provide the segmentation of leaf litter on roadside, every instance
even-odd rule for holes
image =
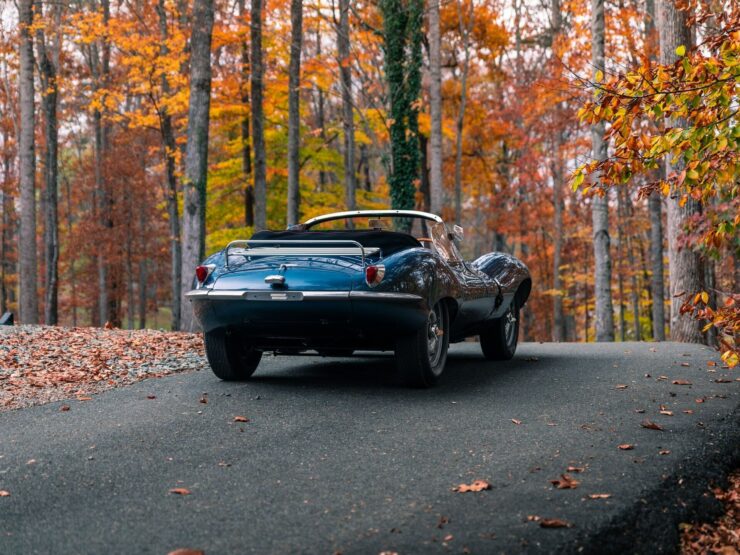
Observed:
[[[90,394],[121,385],[130,384],[145,378],[165,375],[182,370],[195,370],[202,366],[202,335],[151,330],[126,330],[94,328],[68,328],[48,326],[17,326],[3,334],[0,350],[0,411],[75,397],[80,401],[90,401]]]

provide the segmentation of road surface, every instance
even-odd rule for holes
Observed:
[[[359,553],[446,553],[589,552],[674,550],[678,522],[690,516],[710,480],[738,462],[738,372],[706,364],[718,355],[705,347],[674,344],[523,344],[512,362],[495,363],[482,360],[476,343],[453,345],[444,382],[434,390],[408,390],[395,383],[390,356],[346,359],[265,357],[252,382],[220,383],[207,369],[144,382],[96,395],[91,400],[49,404],[0,414],[0,489],[11,494],[0,498],[0,553],[161,554],[184,547],[204,550],[206,554]],[[452,487],[479,479],[490,482],[490,491],[457,494]],[[580,484],[574,489],[556,489],[550,482],[566,472]],[[552,529],[540,527],[542,519],[562,519],[573,527]],[[663,426],[663,432],[641,427],[645,419]],[[172,488],[186,488],[188,495],[169,493]],[[589,494],[610,494],[609,498],[589,499]],[[619,450],[620,443],[634,445],[632,450]]]

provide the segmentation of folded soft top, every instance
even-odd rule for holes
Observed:
[[[301,241],[344,240],[350,240],[358,242],[364,247],[379,247],[384,257],[400,251],[422,246],[420,242],[410,235],[394,231],[378,230],[338,230],[282,231],[270,231],[264,230],[254,234],[250,239],[257,240]]]

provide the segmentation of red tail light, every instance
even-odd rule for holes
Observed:
[[[371,265],[366,267],[365,271],[365,275],[366,283],[371,287],[378,285],[382,280],[384,276],[385,271],[385,267],[382,265]]]
[[[200,265],[196,267],[195,272],[197,281],[201,284],[206,280],[211,273],[212,269],[207,266]]]

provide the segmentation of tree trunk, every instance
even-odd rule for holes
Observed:
[[[595,280],[594,284],[596,341],[614,341],[613,309],[611,291],[611,261],[609,228],[608,193],[603,196],[597,195],[592,198],[592,214],[593,238],[595,261]],[[592,32],[592,65],[595,77],[597,71],[604,71],[605,65],[605,35],[604,0],[592,0],[591,28]],[[607,145],[604,139],[604,123],[600,122],[592,125],[591,129],[592,141],[592,157],[597,160],[605,160],[607,156]]]
[[[565,340],[565,327],[562,290],[563,286],[561,274],[563,237],[563,212],[562,187],[563,173],[559,147],[562,142],[562,136],[559,131],[556,148],[553,154],[554,158],[552,164],[553,190],[554,220],[553,279],[553,318],[552,341],[560,342]]]
[[[430,102],[431,122],[429,152],[429,211],[436,214],[440,214],[444,205],[444,196],[442,166],[443,161],[442,114],[441,75],[441,47],[440,24],[440,0],[430,0],[428,11],[429,39],[430,91]]]
[[[300,155],[299,151],[300,143],[300,79],[302,36],[302,0],[291,0],[291,38],[289,72],[288,124],[288,188],[287,225],[299,224],[300,214]]]
[[[421,55],[423,0],[381,0],[380,5],[383,18],[383,43],[385,58],[385,71],[389,92],[389,101],[391,156],[389,183],[390,187],[391,204],[394,209],[411,209],[415,206],[416,183],[419,177],[418,100],[421,89],[421,71],[422,59]],[[400,231],[410,231],[410,220],[399,219],[395,224]]]
[[[324,145],[327,144],[326,139],[325,100],[325,94],[321,86],[316,85],[315,89],[317,93],[316,110],[318,127],[320,131],[320,136]],[[321,26],[318,22],[316,29],[316,55],[319,60],[322,56],[322,45]],[[324,191],[328,180],[326,171],[322,169],[319,172],[319,180],[318,191]]]
[[[654,341],[665,341],[666,337],[665,333],[664,278],[662,213],[662,201],[659,192],[652,192],[649,198],[648,203],[650,223],[650,242],[651,282],[653,337]]]
[[[463,43],[464,56],[461,80],[461,96],[460,107],[456,122],[456,139],[455,162],[454,178],[455,196],[455,223],[461,226],[462,214],[462,166],[463,132],[464,121],[467,98],[467,83],[470,61],[470,46],[469,36],[473,26],[474,6],[472,0],[469,4],[468,22],[464,22],[463,8],[461,0],[458,0],[458,5],[459,30]]]
[[[667,228],[669,259],[669,277],[671,300],[671,339],[675,341],[702,343],[704,338],[700,330],[700,322],[689,313],[680,314],[681,304],[691,295],[701,290],[703,273],[700,257],[689,247],[680,245],[681,237],[690,219],[701,212],[701,204],[690,198],[682,208],[679,204],[681,194],[674,189],[666,200],[667,208]],[[660,50],[660,64],[672,64],[677,60],[676,47],[683,45],[688,49],[691,45],[691,34],[687,24],[687,13],[677,9],[674,0],[658,0],[658,11]],[[683,167],[680,163],[672,164],[669,156],[666,162],[666,176],[682,171]],[[679,119],[667,119],[666,127],[686,127],[686,122]]]
[[[59,53],[59,35],[47,49],[46,39],[43,29],[39,29],[36,34],[42,102],[42,111],[44,115],[44,131],[46,146],[44,170],[45,185],[44,194],[44,262],[45,274],[44,284],[45,288],[44,321],[47,325],[56,325],[58,321],[58,266],[59,252],[58,229],[58,132],[57,113],[58,97],[57,72]],[[59,31],[61,20],[61,4],[56,4],[53,15],[56,28]],[[37,2],[37,14],[42,15],[42,4]]]
[[[663,232],[662,215],[662,202],[660,193],[654,190],[648,200],[648,207],[650,223],[650,258],[651,272],[650,289],[652,300],[651,310],[653,337],[654,341],[665,341],[666,337],[665,333],[664,274]],[[656,17],[654,0],[646,0],[645,39],[647,46],[647,57],[656,62],[655,33],[655,23]],[[662,169],[658,171],[662,174]]]
[[[251,111],[253,131],[254,173],[254,210],[255,214],[254,221],[255,230],[262,230],[267,228],[266,209],[267,197],[266,182],[266,159],[264,129],[263,86],[262,20],[263,0],[251,0],[250,44],[251,48]]]
[[[183,295],[192,288],[195,268],[204,259],[205,245],[205,221],[208,156],[209,117],[211,86],[211,43],[214,15],[213,0],[194,0],[190,64],[190,89],[185,166],[182,243],[181,304],[181,330],[193,332],[198,328],[191,305]]]
[[[36,229],[35,171],[35,145],[34,74],[34,56],[31,29],[33,22],[33,13],[32,0],[19,0],[20,53],[19,82],[20,124],[19,152],[20,164],[20,232],[19,236],[20,296],[19,308],[21,321],[25,324],[38,324]]]
[[[249,68],[250,63],[248,42],[245,40],[240,43],[241,53],[240,83],[241,101],[245,109],[241,122],[242,154],[242,168],[244,183],[244,192],[245,226],[254,227],[254,188],[252,182],[252,165],[250,131],[250,123]],[[243,21],[246,14],[245,0],[238,0],[239,16]]]
[[[161,133],[164,153],[167,206],[170,240],[170,283],[172,300],[171,317],[171,327],[172,331],[180,329],[181,313],[181,284],[182,262],[180,235],[180,223],[176,169],[176,157],[177,148],[171,116],[165,107],[159,113]],[[164,0],[158,0],[157,9],[159,19],[160,41],[160,55],[165,57],[169,54],[168,41],[167,14]],[[164,95],[170,95],[170,87],[166,75],[162,74],[162,90]]]
[[[565,139],[563,130],[556,130],[554,134],[555,143],[552,155],[552,166],[551,171],[553,182],[553,225],[554,229],[553,262],[553,317],[552,340],[556,342],[561,342],[565,340],[565,322],[563,308],[563,296],[561,292],[563,286],[561,274],[563,239],[563,201],[562,197],[563,179],[562,150]],[[551,25],[553,58],[560,37],[562,20],[559,0],[551,0]],[[561,121],[562,104],[558,103],[555,109],[555,116],[559,125]]]
[[[342,117],[344,140],[345,203],[347,210],[354,210],[356,206],[355,195],[356,189],[355,156],[354,113],[352,101],[352,80],[350,50],[350,37],[349,14],[350,0],[339,0],[340,19],[337,31],[337,44],[342,94]]]

